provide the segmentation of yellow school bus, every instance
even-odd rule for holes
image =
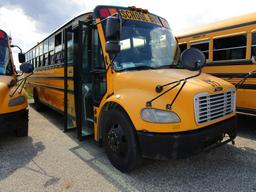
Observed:
[[[28,135],[28,112],[27,107],[28,105],[27,100],[27,96],[23,87],[25,83],[25,79],[21,76],[17,75],[13,61],[12,53],[10,48],[15,46],[10,45],[10,40],[7,34],[2,30],[0,30],[0,133],[7,131],[15,131],[17,136],[22,137]],[[24,72],[32,72],[32,67],[30,71],[24,71],[24,68],[28,69],[30,67],[28,63],[21,65],[21,69]],[[20,62],[25,61],[25,56],[20,53],[19,58]]]
[[[34,98],[36,107],[40,110],[45,105],[57,110],[65,115],[65,123],[64,132],[76,127],[79,139],[93,135],[95,141],[102,143],[110,161],[119,171],[128,172],[138,166],[143,158],[162,159],[187,157],[192,154],[215,147],[234,140],[236,136],[236,112],[235,107],[236,95],[235,86],[221,79],[201,73],[200,68],[206,63],[203,53],[196,49],[189,49],[181,54],[176,40],[171,31],[167,21],[163,18],[153,14],[144,9],[132,7],[98,6],[92,12],[80,15],[58,29],[31,49],[27,51],[26,56],[27,61],[34,64],[35,71],[29,80],[27,86],[29,91]]]
[[[237,107],[238,111],[244,114],[252,115],[256,114],[256,99],[252,99],[256,97],[256,13],[250,14],[210,24],[192,29],[189,29],[177,35],[177,40],[178,38],[180,48],[183,50],[187,48],[194,47],[199,49],[204,52],[204,53],[207,58],[207,63],[203,70],[203,72],[211,74],[224,79],[235,85],[237,89]]]

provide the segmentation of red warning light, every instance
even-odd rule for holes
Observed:
[[[99,10],[99,14],[101,18],[105,18],[111,15],[110,14],[110,13],[108,9],[107,8],[103,8]]]
[[[2,39],[6,38],[6,34],[2,31],[0,31],[0,39]]]

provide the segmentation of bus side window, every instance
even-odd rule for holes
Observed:
[[[251,54],[255,61],[256,61],[256,32],[253,32],[252,35],[252,43]]]
[[[247,39],[246,38],[246,34],[242,34],[244,35],[239,35],[226,37],[215,39],[214,38],[213,45],[214,46],[213,53],[213,61],[228,60],[246,59],[246,43]]]
[[[183,44],[179,44],[180,52],[181,53],[185,50],[187,49],[187,43],[181,43]]]
[[[191,43],[191,47],[197,48],[197,49],[201,50],[204,54],[206,59],[209,59],[209,41],[201,41],[203,42],[199,42]]]
[[[63,63],[63,56],[62,52],[63,52],[62,35],[62,32],[61,32],[56,35],[55,36],[55,57],[54,61],[55,59],[54,63],[57,64]]]
[[[42,66],[44,66],[43,59],[43,45],[42,42],[39,46],[39,56],[40,54],[39,59],[39,64],[40,68]]]
[[[38,46],[35,48],[36,52],[35,50],[36,54],[35,61],[36,67],[39,67],[39,46]]]
[[[33,48],[32,53],[32,63],[35,69],[36,68],[35,57],[36,57],[35,54],[36,56],[35,52],[35,48]]]
[[[67,64],[69,65],[73,65],[73,63],[74,57],[73,59],[74,51],[74,34],[72,33],[67,33]]]
[[[46,39],[43,44],[44,44],[43,48],[43,52],[44,56],[43,54],[44,65],[47,66],[49,64],[48,55],[49,48],[48,43],[48,39]]]
[[[102,73],[104,74],[101,74],[93,75],[93,88],[94,102],[97,106],[99,104],[103,96],[105,95],[106,91],[106,74]],[[98,34],[97,30],[94,31],[93,50],[93,54],[94,52],[93,59],[93,68],[96,69],[105,69],[105,65],[102,52]]]
[[[100,43],[98,33],[96,29],[94,32],[94,43],[93,47],[94,51],[94,56],[96,56],[92,59],[94,60],[93,62],[95,66],[94,67],[94,68],[99,69],[105,69],[105,64],[103,58],[103,54],[102,52]]]
[[[49,40],[49,65],[53,65],[54,63],[54,37],[51,37]]]

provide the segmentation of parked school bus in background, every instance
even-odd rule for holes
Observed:
[[[25,79],[17,76],[12,56],[11,47],[15,47],[10,45],[10,40],[7,34],[2,30],[0,30],[0,133],[6,131],[10,131],[14,130],[17,136],[28,136],[28,123],[27,96],[23,88],[23,84]],[[34,66],[25,63],[21,65],[21,71],[28,73],[32,72],[32,67]],[[19,56],[20,62],[25,62],[25,56],[20,53]]]
[[[33,63],[35,67],[34,75],[29,79],[28,89],[33,96],[37,107],[40,108],[44,104],[65,114],[65,131],[76,127],[79,139],[93,134],[95,140],[103,144],[108,157],[113,165],[124,173],[136,168],[142,157],[157,159],[163,159],[185,157],[203,150],[209,147],[218,146],[229,141],[233,141],[236,136],[235,106],[236,94],[234,86],[227,82],[218,78],[201,73],[200,69],[204,63],[205,59],[202,53],[195,49],[188,50],[180,56],[179,48],[166,20],[145,10],[133,7],[98,6],[92,13],[87,13],[75,18],[53,33],[26,53],[27,61]],[[219,86],[213,86],[213,82],[217,82]]]
[[[256,115],[256,92],[256,13],[250,14],[210,24],[193,29],[189,29],[184,32],[177,35],[177,40],[178,38],[180,48],[183,50],[187,48],[194,47],[203,51],[207,59],[206,67],[203,68],[203,72],[211,74],[224,79],[234,84],[237,88],[237,108],[240,113]]]

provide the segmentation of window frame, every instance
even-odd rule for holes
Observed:
[[[211,52],[212,50],[212,63],[226,63],[239,62],[243,62],[247,61],[246,54],[248,48],[247,45],[247,41],[248,37],[246,32],[242,32],[240,33],[230,34],[223,36],[218,36],[213,38],[212,41],[212,47],[213,45]],[[216,49],[214,48],[214,44],[215,40],[227,38],[232,37],[238,36],[242,36],[244,35],[245,37],[245,44],[244,46],[240,46],[224,48],[220,48]],[[214,52],[216,51],[231,50],[238,49],[242,49],[245,48],[245,53],[244,58],[240,59],[231,59],[214,60]]]
[[[255,58],[256,61],[256,58],[256,30],[252,30],[254,31],[251,31],[251,45],[250,50],[251,48],[251,53],[250,58]],[[255,55],[253,55],[253,47],[255,50]],[[255,44],[253,44],[253,40],[255,40]],[[253,39],[253,35],[255,35],[254,37],[255,39]]]
[[[210,47],[210,41],[212,40],[208,39],[204,39],[206,40],[202,40],[189,42],[190,48],[191,48],[195,45],[205,44],[208,43],[208,50],[204,51],[203,51],[199,49],[199,50],[203,52],[203,53],[208,52],[208,57],[206,57],[206,61],[208,64],[210,56],[210,50],[211,52]]]

